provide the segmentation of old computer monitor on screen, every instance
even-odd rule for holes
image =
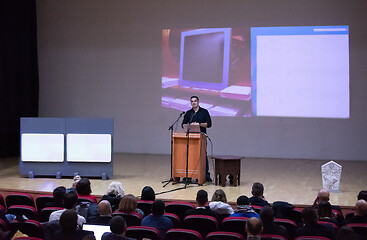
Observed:
[[[205,28],[201,29],[198,29],[181,32],[180,63],[179,85],[182,86],[203,88],[212,89],[223,89],[228,87],[229,67],[231,32],[231,28]]]

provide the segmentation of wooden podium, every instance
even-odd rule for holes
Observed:
[[[206,137],[201,133],[190,133],[189,136],[188,173],[188,178],[198,179],[198,184],[203,184],[205,181],[206,157]],[[177,181],[181,178],[185,178],[186,176],[187,146],[187,134],[184,132],[174,132],[173,135],[172,165],[172,176],[175,181]]]

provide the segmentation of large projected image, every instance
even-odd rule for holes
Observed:
[[[201,29],[162,29],[162,97],[161,102],[163,107],[185,111],[190,109],[189,96],[198,95],[201,101],[200,105],[208,110],[212,116],[252,117],[256,116],[294,117],[345,118],[349,118],[349,35],[348,26],[310,26],[306,27],[205,28]]]

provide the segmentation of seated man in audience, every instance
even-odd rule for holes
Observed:
[[[249,200],[247,196],[243,195],[237,198],[237,207],[234,211],[235,213],[230,215],[230,217],[245,217],[249,218],[254,217],[259,218],[259,214],[257,214],[253,208],[249,205]]]
[[[318,194],[313,204],[313,207],[318,208],[319,203],[323,202],[324,201],[329,202],[330,198],[330,193],[329,191],[325,189],[321,189],[318,193]],[[342,212],[340,206],[336,205],[332,205],[332,209],[335,210],[336,210],[341,214],[337,215],[337,214],[333,212],[333,218],[335,218],[338,222],[339,226],[341,224],[344,219],[344,217],[342,214]]]
[[[53,240],[62,240],[66,239],[71,240],[79,240],[83,239],[88,235],[93,235],[93,232],[84,230],[78,229],[78,217],[75,211],[73,210],[66,210],[61,214],[59,223],[60,223],[61,230],[56,231],[53,237]]]
[[[66,188],[63,186],[59,186],[53,190],[53,202],[47,202],[45,205],[45,207],[59,207],[64,208],[64,203],[63,203],[66,192]]]
[[[159,230],[160,232],[161,238],[163,239],[167,231],[173,228],[173,224],[171,220],[163,215],[165,210],[165,205],[163,201],[159,200],[155,200],[152,205],[152,214],[149,215],[145,217],[144,218],[141,223],[142,226],[146,226],[153,227]]]
[[[367,223],[367,203],[365,200],[361,199],[356,202],[354,216],[351,217],[344,220],[343,225],[345,225],[351,223]]]
[[[357,200],[361,200],[362,199],[366,201],[367,203],[367,191],[363,190],[361,191],[360,191],[357,197]]]
[[[259,183],[260,182],[255,182],[252,187],[252,191],[251,192],[253,196],[249,199],[251,205],[260,206],[270,206],[270,205],[266,200],[263,194],[264,192],[264,188],[263,184]]]
[[[119,216],[115,216],[111,219],[110,223],[110,227],[111,233],[106,232],[106,233],[103,234],[101,240],[134,240],[131,238],[125,237],[126,232],[127,228],[126,223],[123,217]]]
[[[208,193],[204,190],[200,190],[197,192],[197,196],[196,199],[197,205],[196,209],[187,209],[184,215],[185,217],[189,215],[206,215],[215,217],[219,222],[219,218],[218,214],[215,213],[210,210],[209,206],[207,207],[206,208],[206,204],[208,201]]]
[[[93,216],[87,219],[87,223],[100,225],[104,225],[108,226],[110,221],[112,218],[112,209],[109,201],[107,200],[102,200],[98,205],[98,212],[97,216]]]
[[[313,207],[307,207],[303,209],[303,226],[297,229],[295,234],[295,238],[302,236],[317,236],[324,237],[328,238],[332,240],[335,239],[336,235],[335,231],[332,226],[328,225],[319,224],[318,221],[318,217],[316,211]]]
[[[260,214],[260,218],[263,224],[263,229],[262,233],[266,234],[270,234],[279,235],[284,237],[287,239],[291,239],[290,236],[290,235],[285,227],[274,223],[274,218],[275,220],[273,209],[269,206],[264,206],[261,210]]]
[[[52,212],[49,218],[49,222],[56,221],[54,220],[59,220],[63,212],[67,210],[71,210],[75,211],[75,208],[77,204],[78,198],[77,193],[73,191],[69,191],[65,196],[64,201],[64,205],[65,209]],[[81,228],[84,223],[86,223],[86,222],[85,218],[79,215],[77,215],[78,219],[78,221],[77,221],[80,228]]]
[[[253,218],[248,219],[246,226],[247,240],[261,240],[260,233],[262,232],[263,226],[262,228],[262,223],[260,219],[255,217],[251,217]]]

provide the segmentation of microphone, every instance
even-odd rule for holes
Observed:
[[[186,112],[184,111],[182,112],[181,112],[180,116],[184,115]]]
[[[190,125],[192,122],[193,118],[196,114],[196,112],[194,112],[191,117],[189,123]]]

